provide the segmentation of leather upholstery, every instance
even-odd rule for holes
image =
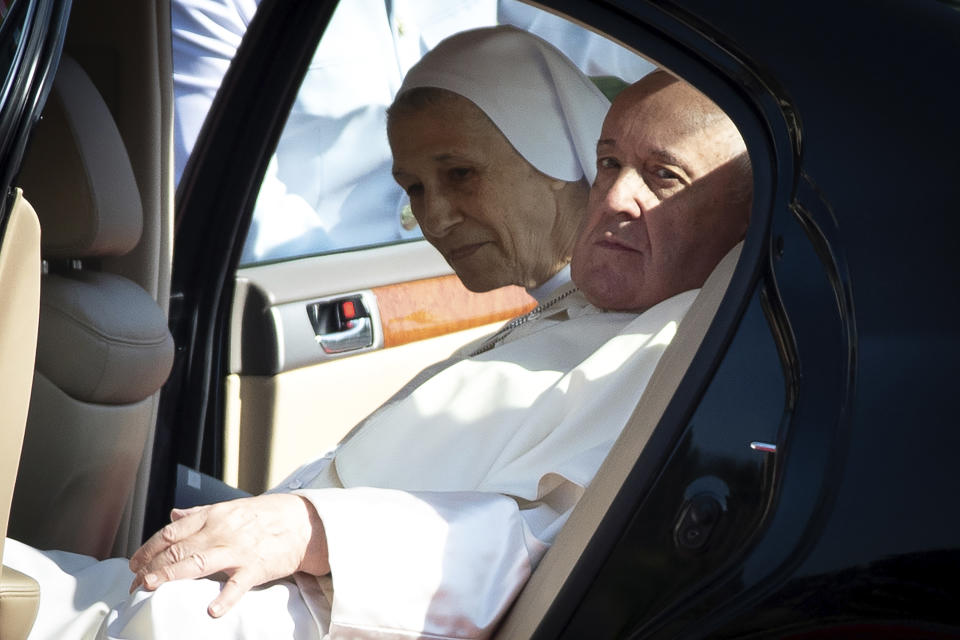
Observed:
[[[64,56],[57,73],[52,93],[33,135],[20,177],[20,185],[36,209],[43,230],[42,251],[45,259],[124,255],[135,247],[141,236],[143,215],[139,192],[124,143],[108,109],[93,84],[76,61]],[[57,188],[51,188],[51,179],[55,176]]]
[[[12,495],[19,462],[33,374],[40,286],[40,229],[35,212],[18,192],[5,229],[0,248],[0,382],[0,508],[0,557],[5,539]],[[20,640],[26,636],[33,623],[39,603],[39,587],[33,580],[4,567],[0,576],[0,640]]]
[[[0,637],[4,640],[22,640],[26,638],[35,620],[39,606],[40,590],[39,584],[28,576],[4,565],[0,574]]]
[[[38,124],[19,176],[26,195],[34,198],[43,234],[42,251],[52,270],[42,280],[36,372],[10,526],[11,535],[32,546],[67,550],[103,558],[109,555],[132,490],[155,415],[152,397],[167,378],[173,361],[173,345],[164,313],[152,296],[138,284],[108,269],[112,259],[136,248],[143,226],[143,207],[130,160],[110,110],[89,77],[74,59],[63,58],[42,120]]]
[[[40,333],[44,338],[38,346],[37,368],[71,397],[86,402],[108,404],[121,404],[139,402],[153,393],[163,384],[172,363],[172,341],[164,314],[143,289],[129,280],[114,274],[91,271],[80,271],[67,277],[51,274],[44,277],[40,319]]]

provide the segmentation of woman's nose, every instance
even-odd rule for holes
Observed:
[[[462,221],[462,217],[458,213],[454,202],[440,192],[426,192],[419,207],[414,206],[413,211],[423,232],[430,237],[439,238],[446,236],[454,227]]]

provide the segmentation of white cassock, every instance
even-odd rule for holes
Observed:
[[[292,491],[312,501],[325,526],[332,575],[320,578],[303,574],[250,591],[223,619],[210,619],[205,609],[219,591],[220,583],[211,579],[167,583],[153,593],[125,594],[132,578],[124,560],[103,561],[60,552],[40,552],[8,540],[4,562],[41,582],[41,608],[32,638],[384,638],[477,638],[489,635],[553,540],[623,428],[696,292],[691,290],[663,302],[639,315],[598,310],[576,292],[509,333],[493,350],[454,361],[408,393],[402,393],[371,416],[336,451],[297,470],[273,491]]]

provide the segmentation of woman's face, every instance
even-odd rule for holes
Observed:
[[[474,291],[484,291],[511,284],[533,287],[543,283],[569,261],[575,235],[586,201],[586,184],[565,182],[543,175],[523,159],[484,113],[469,100],[450,92],[442,99],[417,107],[402,108],[391,114],[388,135],[393,155],[393,177],[408,194],[414,214],[426,239],[440,251],[467,287]]]

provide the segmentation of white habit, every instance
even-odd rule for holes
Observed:
[[[132,578],[124,560],[99,561],[71,554],[42,553],[8,540],[3,562],[41,581],[41,612],[32,638],[311,638],[479,638],[489,635],[552,541],[622,429],[696,292],[691,290],[663,302],[640,315],[600,311],[575,292],[508,334],[494,349],[452,363],[408,394],[382,407],[336,451],[299,469],[273,491],[293,491],[311,500],[323,521],[329,541],[331,576],[320,578],[301,574],[248,593],[235,608],[220,620],[209,619],[205,609],[220,587],[213,579],[166,583],[154,593],[125,594]]]

